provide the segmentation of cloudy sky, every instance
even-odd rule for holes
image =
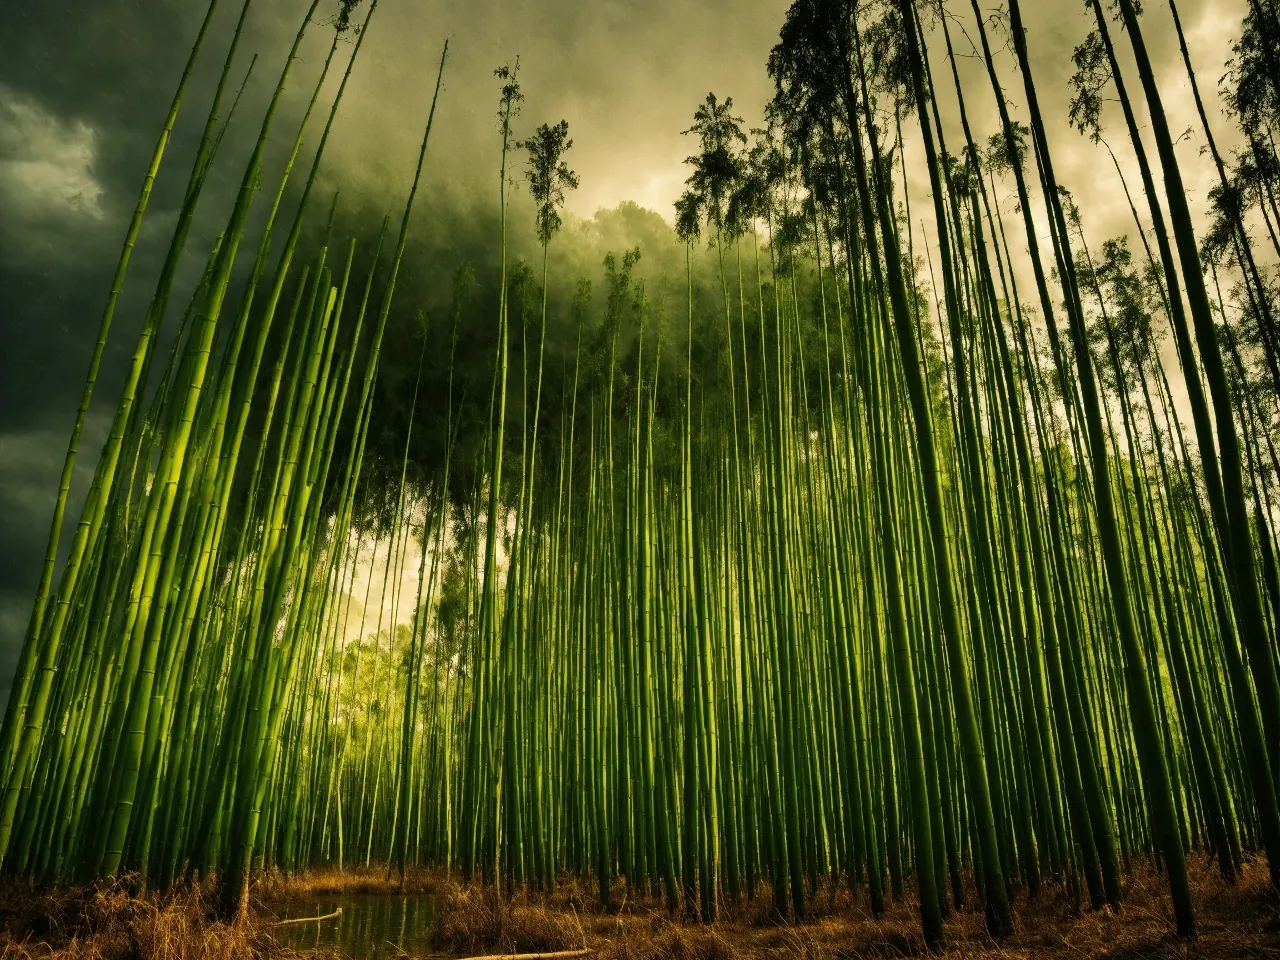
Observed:
[[[427,169],[427,194],[417,213],[425,225],[441,205],[493,204],[497,179],[496,86],[491,69],[519,55],[526,102],[515,132],[524,135],[540,122],[568,119],[575,143],[571,159],[583,182],[568,206],[579,217],[630,199],[666,213],[680,190],[690,145],[680,132],[707,91],[731,96],[749,124],[757,124],[771,87],[763,65],[786,11],[786,0],[593,0],[381,0],[335,130],[325,169],[326,186],[341,188],[345,206],[383,210],[401,203],[428,110],[441,43],[451,46]],[[151,149],[205,6],[200,0],[44,0],[6,4],[0,74],[0,700],[4,700],[38,574],[65,444],[120,244]],[[83,493],[118,392],[127,355],[159,263],[240,0],[221,0],[211,38],[196,72],[137,248],[83,442],[75,488]],[[1059,178],[1080,200],[1091,240],[1130,232],[1130,216],[1110,160],[1065,123],[1071,50],[1090,28],[1083,3],[1024,0],[1028,40]],[[307,7],[305,0],[253,0],[235,74],[238,83],[253,53],[260,55],[224,153],[229,159],[211,190],[211,210],[231,191],[291,36]],[[1201,136],[1167,9],[1161,0],[1148,0],[1147,37],[1175,132],[1192,128],[1179,144],[1193,210],[1201,210],[1213,170],[1200,155]],[[1225,144],[1234,142],[1226,120],[1217,115],[1217,88],[1246,0],[1183,0],[1180,9],[1197,69]],[[958,21],[954,36],[971,122],[982,137],[996,130],[995,106],[980,62],[969,56],[973,22],[969,4],[950,0]],[[295,118],[317,72],[328,42],[313,30],[281,119]],[[909,127],[906,151],[914,209],[927,212],[927,183]],[[946,118],[957,116],[939,36],[932,48]],[[1020,82],[1001,53],[1006,89],[1016,112],[1021,109]],[[219,224],[200,220],[191,249],[204,250]],[[1138,180],[1120,129],[1111,138],[1134,184]],[[188,278],[200,267],[194,254],[183,268]],[[1110,107],[1103,121],[1119,126],[1118,110]]]

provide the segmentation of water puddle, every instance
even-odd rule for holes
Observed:
[[[314,922],[288,924],[274,928],[271,933],[280,943],[298,950],[317,949],[337,951],[354,960],[386,960],[408,954],[422,957],[432,953],[430,940],[433,918],[433,900],[425,895],[368,894],[324,896],[272,904],[270,909],[280,919],[326,916],[341,908],[340,916]]]

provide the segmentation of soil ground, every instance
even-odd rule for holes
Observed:
[[[507,898],[490,889],[463,886],[438,872],[414,871],[403,889],[436,899],[435,956],[450,957],[589,949],[604,960],[726,960],[733,958],[797,957],[815,960],[925,956],[915,907],[909,895],[891,905],[883,919],[872,919],[863,896],[855,901],[844,886],[821,889],[812,904],[812,917],[803,924],[779,924],[772,919],[767,887],[753,901],[726,905],[716,925],[694,924],[667,910],[660,899],[634,897],[620,883],[613,888],[613,910],[601,911],[594,882],[566,878],[551,897],[525,890]],[[293,877],[267,876],[256,885],[251,913],[234,924],[216,918],[210,888],[197,886],[164,896],[131,892],[129,877],[112,887],[43,891],[12,882],[0,886],[0,960],[51,958],[58,960],[249,960],[296,960],[305,956],[276,942],[270,924],[272,902],[340,894],[401,893],[400,884],[378,869],[317,871]],[[1172,914],[1162,877],[1152,871],[1137,871],[1126,879],[1123,909],[1076,913],[1064,889],[1049,885],[1035,901],[1016,902],[1017,931],[997,943],[986,934],[981,912],[973,907],[952,913],[945,930],[947,944],[937,955],[958,960],[1011,960],[1015,958],[1231,958],[1280,958],[1280,903],[1269,887],[1265,862],[1249,863],[1234,888],[1223,883],[1211,861],[1198,859],[1190,865],[1200,924],[1195,942],[1181,942],[1172,937]]]

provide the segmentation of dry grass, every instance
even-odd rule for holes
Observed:
[[[214,912],[210,888],[198,885],[167,895],[131,895],[132,877],[110,886],[44,892],[12,880],[0,887],[0,960],[29,960],[33,958],[67,960],[258,960],[262,958],[284,958],[295,955],[279,946],[252,917],[237,923],[223,922]]]
[[[562,904],[538,899],[531,900],[525,893],[506,899],[495,889],[449,884],[441,893],[437,902],[433,938],[436,947],[457,954],[494,953],[524,953],[566,950],[583,946],[583,934],[577,924],[575,915]]]
[[[629,897],[624,885],[614,885],[614,912],[602,912],[592,881],[565,879],[550,898],[521,893],[503,901],[492,892],[442,882],[437,909],[436,947],[451,952],[523,952],[591,947],[605,960],[714,960],[792,957],[808,960],[895,960],[927,954],[920,932],[916,907],[911,897],[890,905],[884,917],[874,920],[863,897],[856,903],[844,887],[824,887],[813,901],[810,920],[802,925],[773,922],[769,888],[764,884],[754,901],[725,905],[720,922],[710,926],[688,922],[666,910],[659,899]],[[997,944],[987,935],[982,915],[976,908],[953,913],[947,922],[945,956],[957,958],[1058,958],[1105,957],[1114,960],[1199,957],[1235,960],[1280,956],[1280,907],[1269,890],[1265,863],[1249,863],[1235,888],[1222,883],[1211,860],[1197,859],[1191,865],[1191,879],[1199,913],[1199,939],[1190,945],[1172,937],[1173,919],[1164,878],[1151,871],[1137,872],[1125,881],[1125,904],[1120,912],[1090,911],[1076,917],[1072,901],[1061,888],[1046,887],[1035,903],[1019,900],[1017,932]]]
[[[691,923],[667,911],[660,898],[637,897],[618,882],[613,890],[614,910],[602,911],[593,881],[565,878],[551,897],[524,890],[506,897],[429,871],[413,871],[403,890],[436,899],[434,947],[445,955],[550,951],[591,946],[603,960],[718,960],[793,957],[808,960],[894,960],[926,954],[912,898],[892,904],[882,919],[871,918],[864,897],[855,902],[845,887],[825,886],[812,901],[811,920],[798,926],[773,922],[767,885],[753,901],[724,905],[721,921],[712,926]],[[277,943],[260,915],[270,902],[329,896],[402,892],[398,881],[381,868],[315,872],[299,876],[267,875],[254,886],[255,912],[236,925],[217,919],[207,885],[168,895],[131,896],[125,881],[109,888],[43,892],[13,882],[0,887],[0,959],[127,960],[282,960],[304,956]],[[980,912],[972,909],[956,913],[947,921],[945,956],[962,960],[1105,957],[1110,960],[1280,957],[1280,907],[1268,889],[1265,863],[1248,864],[1237,887],[1224,886],[1210,860],[1196,859],[1190,869],[1199,915],[1201,936],[1193,945],[1172,938],[1172,915],[1163,878],[1147,870],[1126,879],[1126,903],[1120,912],[1101,911],[1075,916],[1066,892],[1049,886],[1035,903],[1018,902],[1018,931],[997,945],[986,934]]]
[[[337,895],[384,894],[407,894],[436,895],[442,884],[442,874],[414,866],[407,871],[403,887],[398,874],[390,871],[384,866],[377,866],[348,868],[344,870],[328,867],[287,875],[278,871],[271,871],[262,875],[255,883],[252,894],[257,903],[267,903],[291,900],[299,900]]]

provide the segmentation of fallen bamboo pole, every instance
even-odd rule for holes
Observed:
[[[269,926],[279,926],[310,922],[317,922],[336,918],[342,914],[342,907],[337,907],[335,911],[329,914],[313,917],[304,917],[288,919],[274,922]]]
[[[588,948],[570,950],[514,954],[498,954],[486,955],[463,958],[463,960],[564,960],[568,958],[584,957],[589,955],[595,951]]]

